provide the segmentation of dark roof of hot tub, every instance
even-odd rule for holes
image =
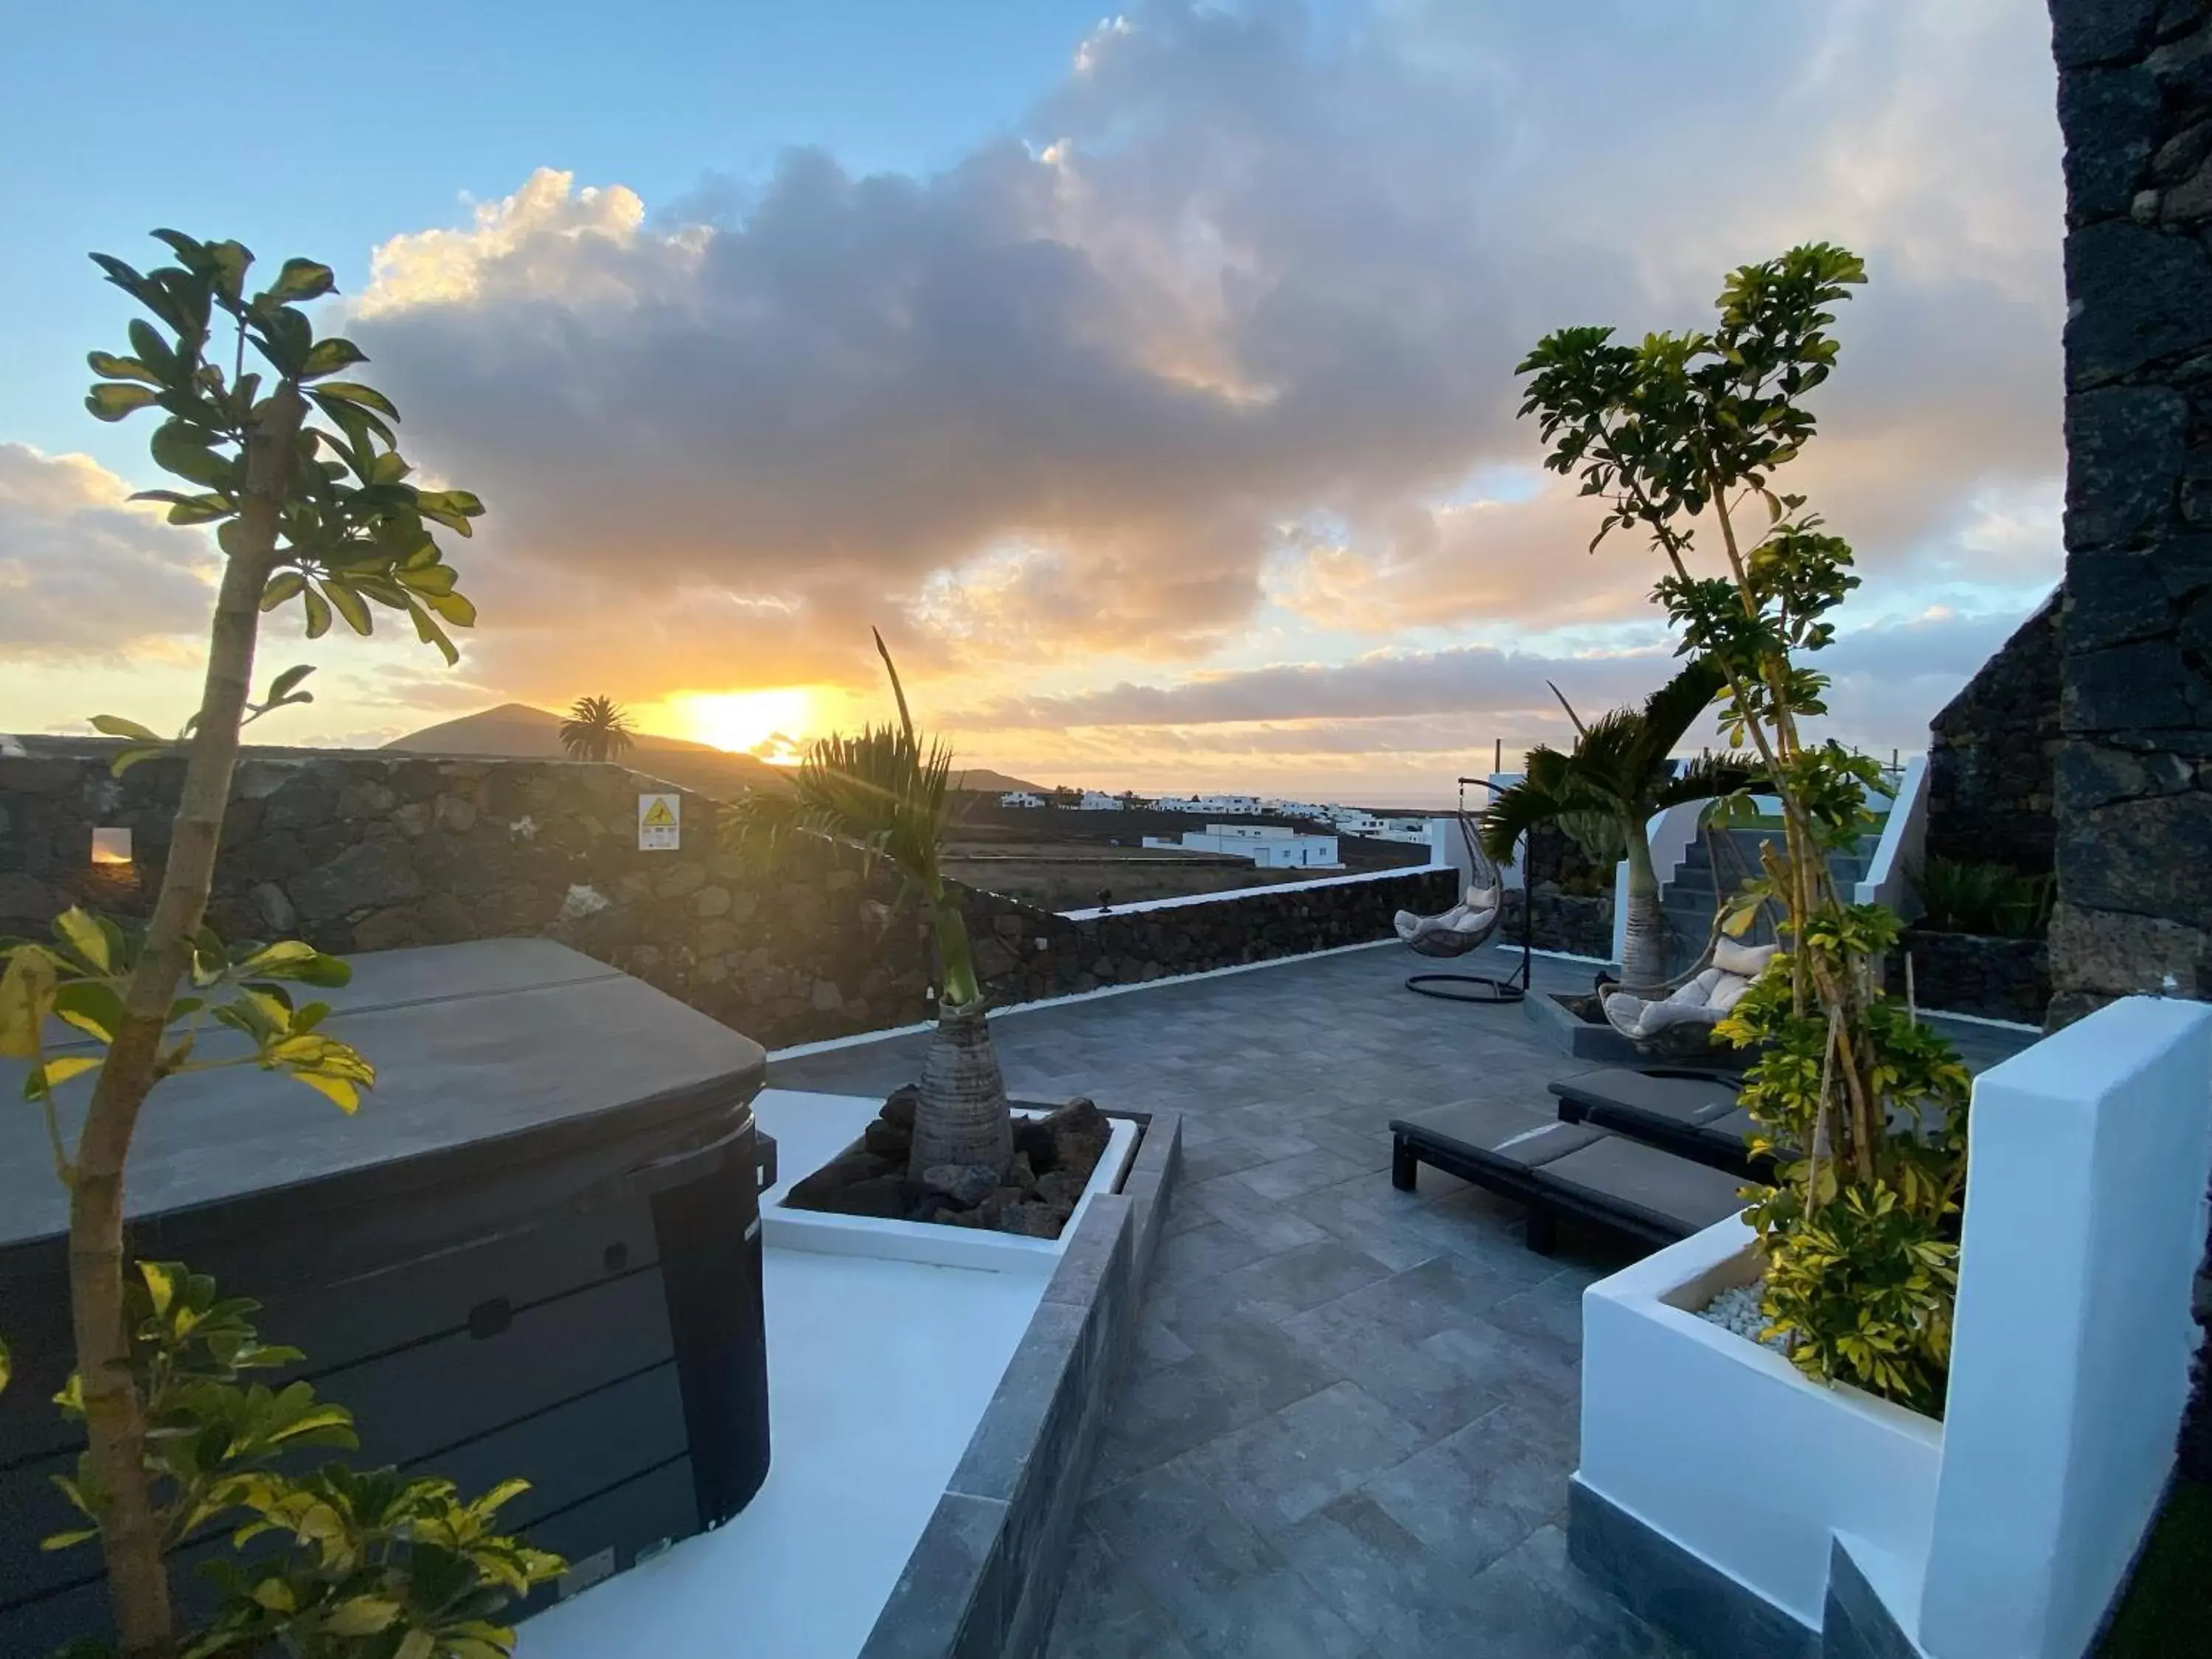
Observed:
[[[347,988],[295,994],[332,1004],[326,1030],[356,1045],[378,1069],[377,1085],[350,1116],[295,1080],[248,1066],[187,1074],[161,1084],[148,1099],[130,1158],[126,1203],[134,1224],[254,1198],[290,1195],[291,1206],[437,1200],[437,1193],[517,1178],[550,1156],[603,1162],[610,1173],[725,1132],[761,1086],[767,1059],[760,1045],[647,984],[552,941],[520,938],[357,954]],[[0,1249],[55,1236],[65,1227],[67,1198],[54,1170],[39,1111],[20,1101],[25,1062],[0,1060],[0,1094],[17,1103],[0,1115]],[[202,1058],[246,1052],[242,1038],[211,1027],[198,1040]],[[73,1144],[88,1087],[64,1087],[64,1133]]]

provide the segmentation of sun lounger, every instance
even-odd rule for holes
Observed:
[[[1654,1245],[1668,1243],[1723,1218],[1741,1207],[1733,1177],[1583,1124],[1567,1123],[1534,1107],[1499,1102],[1462,1103],[1394,1121],[1393,1184],[1413,1191],[1422,1163],[1526,1205],[1529,1248],[1547,1255],[1553,1249],[1558,1217],[1569,1214]]]
[[[1559,1116],[1566,1122],[1590,1125],[1642,1141],[1741,1177],[1764,1179],[1770,1171],[1750,1158],[1747,1142],[1757,1127],[1735,1103],[1741,1080],[1732,1076],[1692,1070],[1604,1068],[1557,1080],[1549,1086],[1559,1101]]]

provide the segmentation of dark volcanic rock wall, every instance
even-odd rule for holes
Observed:
[[[2060,594],[2055,594],[2008,640],[1932,722],[1925,850],[1929,856],[2005,862],[2027,873],[2043,875],[2052,868],[2055,839],[2054,773],[2060,741],[2062,645],[2059,619]]]
[[[761,871],[723,845],[721,804],[683,790],[681,848],[642,853],[636,847],[637,793],[673,787],[614,765],[304,751],[248,753],[236,780],[209,921],[226,938],[298,937],[338,953],[495,936],[548,934],[640,976],[772,1047],[922,1019],[935,979],[927,933],[890,873],[826,842],[797,847],[775,872]],[[1388,938],[1395,908],[1437,909],[1451,902],[1449,872],[1419,872],[1301,890],[1262,892],[1076,921],[994,893],[958,886],[986,985],[1000,1001],[1018,1001]],[[183,762],[150,761],[111,780],[104,755],[0,759],[0,933],[43,936],[50,917],[71,902],[135,917],[145,913],[167,843]],[[92,865],[88,853],[95,825],[130,829],[135,860],[127,869]]]
[[[2063,727],[2057,787],[2058,890],[2051,936],[2054,1022],[2064,1022],[2115,996],[2170,983],[2187,997],[2212,995],[2212,10],[2200,0],[2051,0],[2067,184],[2066,434],[2068,454]],[[2184,1439],[2185,1462],[2197,1478],[2212,1480],[2212,1381],[2201,1350],[2197,1392]],[[2199,1279],[2198,1318],[2210,1312]]]

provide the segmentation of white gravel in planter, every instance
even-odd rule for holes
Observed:
[[[1698,1317],[1720,1326],[1748,1340],[1758,1341],[1767,1320],[1759,1305],[1765,1291],[1763,1279],[1723,1291],[1697,1313]],[[1787,1340],[1778,1334],[1764,1343],[1778,1352],[1787,1351]]]

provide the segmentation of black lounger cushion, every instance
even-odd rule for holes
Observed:
[[[1579,1200],[1583,1206],[1633,1218],[1653,1230],[1680,1237],[1700,1231],[1741,1211],[1740,1178],[1622,1137],[1606,1136],[1537,1170],[1533,1176],[1539,1189],[1556,1189]]]
[[[1416,1146],[1434,1148],[1518,1175],[1541,1167],[1601,1139],[1599,1130],[1568,1124],[1534,1107],[1507,1101],[1465,1103],[1427,1111],[1390,1122],[1391,1132]]]
[[[1625,1068],[1606,1068],[1555,1081],[1548,1086],[1565,1103],[1569,1115],[1601,1123],[1613,1121],[1632,1130],[1641,1121],[1661,1127],[1684,1130],[1711,1122],[1734,1110],[1740,1085],[1733,1079],[1691,1075],[1656,1074]]]

